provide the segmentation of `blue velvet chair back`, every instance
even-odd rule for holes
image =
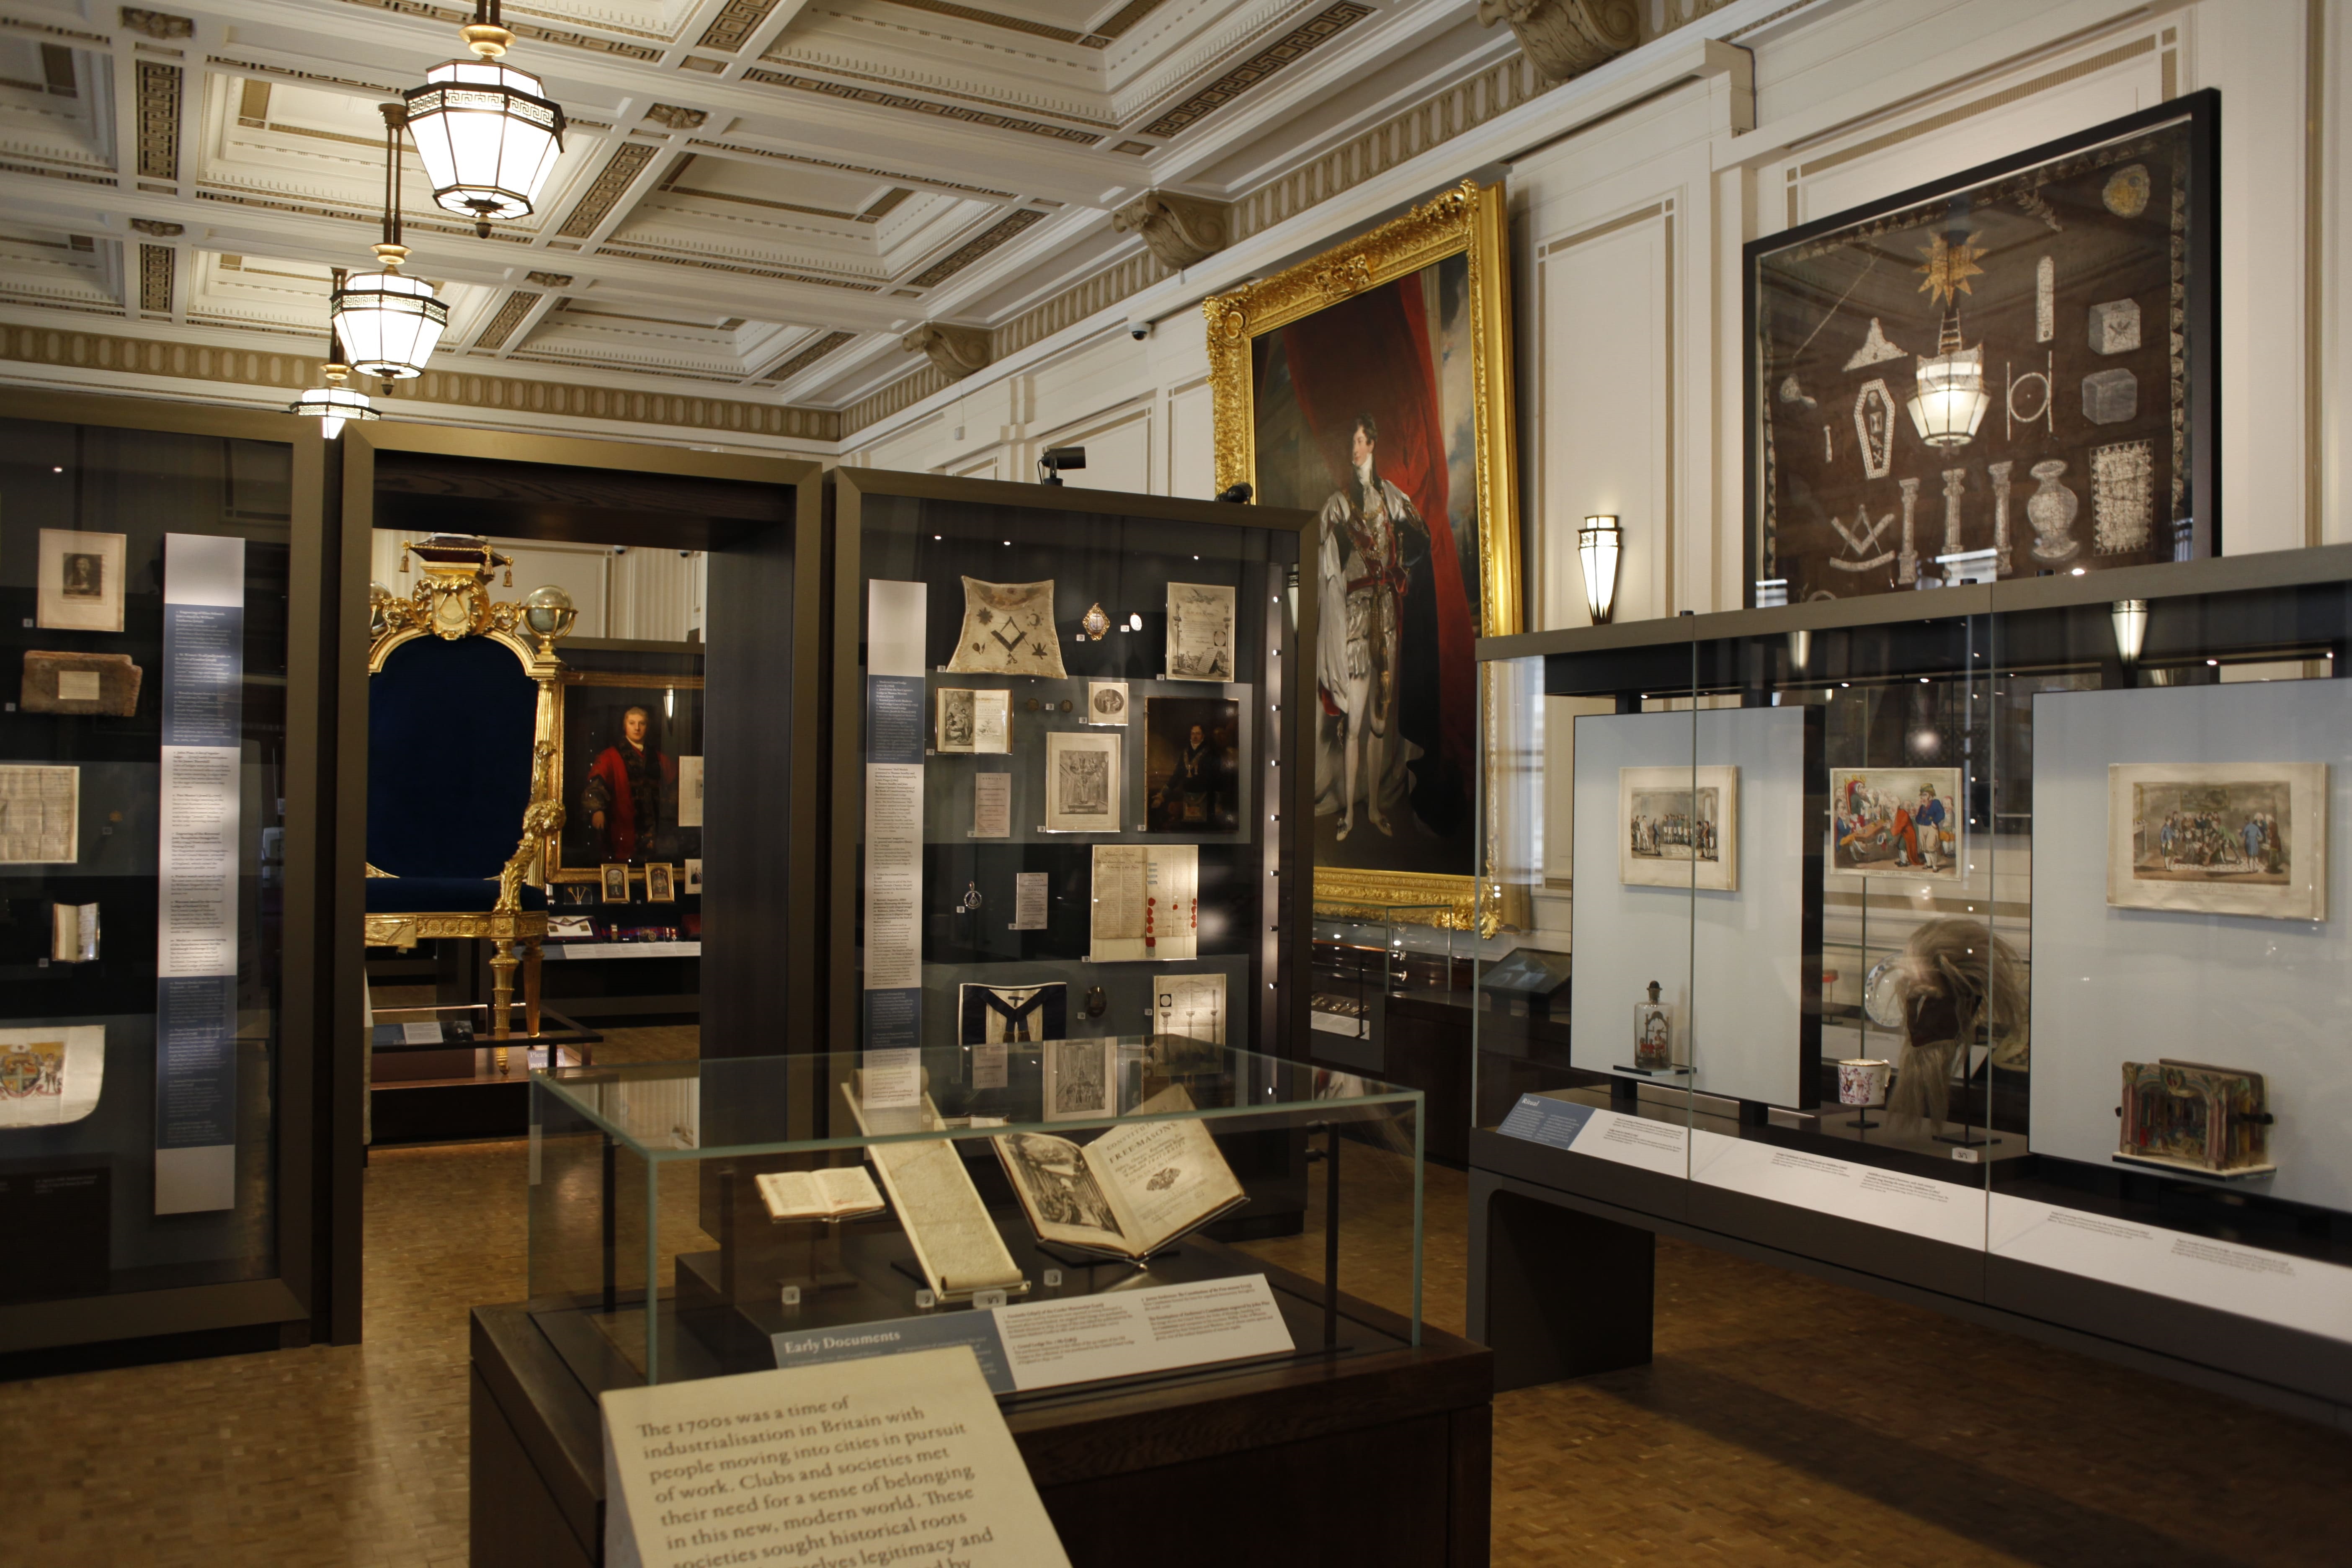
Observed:
[[[398,878],[496,879],[516,851],[530,792],[538,687],[510,647],[478,635],[451,641],[426,635],[396,647],[370,681],[367,858],[370,864]]]

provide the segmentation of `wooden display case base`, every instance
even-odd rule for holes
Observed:
[[[1006,1419],[1074,1568],[1295,1568],[1303,1563],[1346,1563],[1351,1568],[1483,1568],[1488,1562],[1493,1362],[1485,1348],[1425,1327],[1421,1347],[1200,1373],[1149,1385],[1024,1396]],[[597,1402],[543,1332],[528,1304],[476,1308],[471,1322],[471,1563],[478,1568],[585,1568],[604,1563],[604,1469]],[[1343,1295],[1341,1315],[1390,1333],[1403,1326],[1393,1315]]]

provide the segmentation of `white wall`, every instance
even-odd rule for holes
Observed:
[[[2352,539],[2345,505],[2352,434],[2352,335],[2345,331],[2344,198],[2352,188],[2351,0],[2221,0],[2136,6],[2115,0],[1862,0],[1814,7],[1741,37],[1754,50],[1758,129],[1741,135],[1719,130],[1721,83],[1688,82],[1519,157],[1510,167],[1528,626],[1539,628],[1585,620],[1571,536],[1586,512],[1615,511],[1628,531],[1619,618],[1737,606],[1745,585],[1739,254],[1743,242],[2208,86],[2222,91],[2222,507],[2229,553]],[[952,396],[851,443],[846,462],[1027,479],[1045,445],[1084,442],[1092,466],[1071,482],[1198,496],[1211,492],[1212,443],[1201,316],[1186,310],[1139,343],[1114,323],[1005,373],[982,371]],[[2318,202],[2307,201],[2305,89],[2317,83]],[[2306,48],[2315,16],[2322,39],[2317,71]],[[1429,194],[1423,184],[1384,193],[1399,204]]]

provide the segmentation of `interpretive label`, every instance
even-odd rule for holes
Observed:
[[[1977,1248],[1984,1245],[1985,1192],[1981,1185],[1963,1185],[1791,1149],[1770,1142],[1733,1138],[1702,1130],[1694,1134],[1692,1173],[1695,1181],[1959,1247]]]
[[[1171,1286],[1016,1304],[927,1318],[895,1320],[851,1329],[781,1333],[772,1337],[780,1365],[895,1354],[947,1341],[971,1344],[991,1387],[999,1393],[1027,1392],[1075,1384],[1290,1352],[1297,1348],[1263,1274]]]
[[[973,824],[971,836],[984,838],[1006,838],[1011,834],[1011,774],[1003,773],[978,773],[973,777]]]
[[[612,1568],[702,1568],[769,1563],[804,1568],[1069,1568],[1066,1557],[971,1349],[955,1346],[609,1392],[603,1395],[607,1508],[605,1562]]]
[[[866,1041],[871,1047],[914,1048],[920,1038],[925,679],[921,660],[927,592],[924,584],[876,579],[868,583],[863,948]]]
[[[164,538],[163,628],[157,905],[156,1154],[153,1206],[156,1214],[206,1212],[234,1205],[236,1001],[238,954],[244,540],[234,537],[167,533]]]
[[[2352,1340],[2352,1268],[1996,1193],[1991,1199],[1988,1240],[1993,1255],[2152,1293],[2341,1341]]]
[[[1676,1177],[1686,1175],[1689,1169],[1688,1128],[1670,1122],[1622,1113],[1527,1093],[1497,1129],[1504,1134]]]

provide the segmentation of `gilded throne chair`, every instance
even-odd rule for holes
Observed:
[[[547,841],[564,821],[553,779],[561,666],[553,645],[571,629],[576,612],[562,589],[542,586],[520,603],[492,603],[493,573],[512,563],[478,536],[434,535],[406,547],[422,567],[420,581],[406,599],[372,588],[365,942],[408,951],[423,939],[475,938],[493,942],[492,1037],[510,1038],[515,970],[522,967],[526,1035],[540,1034],[540,969],[548,918],[542,868]]]

